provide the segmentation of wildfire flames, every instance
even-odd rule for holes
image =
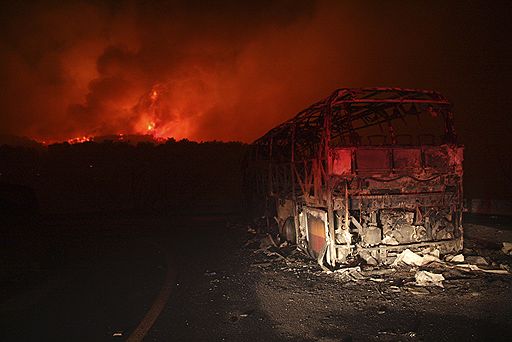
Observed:
[[[180,139],[187,137],[189,133],[184,124],[187,120],[187,116],[177,113],[177,109],[173,107],[172,100],[168,88],[165,84],[156,84],[147,92],[140,97],[136,105],[133,107],[132,112],[139,118],[138,122],[135,126],[135,133],[150,135],[157,139],[163,139],[173,137]]]
[[[138,102],[134,109],[136,113],[140,118],[139,123],[136,128],[137,133],[142,134],[147,134],[159,137],[159,132],[157,129],[158,114],[164,109],[160,108],[161,103],[160,98],[162,90],[162,85],[154,85],[152,89],[141,97]]]
[[[303,104],[303,100],[292,102],[289,98],[302,99],[304,93],[316,97],[325,92],[312,93],[300,87],[299,94],[283,86],[290,74],[294,75],[294,84],[316,82],[297,79],[298,73],[283,66],[294,60],[293,70],[311,70],[306,64],[310,63],[306,58],[298,59],[298,47],[291,46],[276,50],[282,41],[297,42],[292,38],[298,30],[303,31],[332,20],[312,19],[316,4],[279,2],[246,4],[231,2],[208,5],[191,2],[157,1],[151,2],[130,1],[121,3],[71,0],[64,5],[48,3],[43,6],[30,2],[7,6],[3,14],[5,23],[0,43],[3,52],[0,65],[3,85],[0,97],[4,116],[0,133],[23,135],[50,143],[65,141],[72,143],[89,141],[95,137],[125,135],[151,135],[157,139],[226,140],[250,141],[287,117]],[[290,50],[294,58],[282,52]],[[328,74],[319,69],[315,74]]]
[[[126,134],[135,134],[147,136],[151,136],[153,141],[164,141],[168,138],[173,138],[177,137],[179,139],[187,137],[186,123],[183,123],[187,120],[181,117],[179,121],[166,121],[169,117],[173,118],[172,109],[168,106],[169,99],[165,97],[167,93],[165,85],[160,84],[156,84],[150,90],[146,92],[139,98],[137,102],[130,110],[133,116],[137,117],[138,121],[131,132],[115,132],[116,140],[124,142]],[[79,136],[67,140],[68,143],[73,144],[82,143],[95,140],[93,136]]]
[[[67,140],[68,143],[73,144],[83,143],[85,142],[92,141],[93,138],[92,137],[82,136],[83,137],[78,137],[72,138]]]
[[[489,8],[478,3],[462,4],[449,2],[441,12],[436,6],[415,2],[376,5],[370,2],[308,1],[222,1],[211,4],[199,1],[111,1],[71,0],[64,3],[53,1],[3,1],[0,13],[2,19],[0,69],[0,134],[25,136],[50,143],[68,140],[74,142],[87,141],[93,137],[137,134],[165,138],[200,140],[237,140],[249,142],[337,87],[382,86],[402,86],[442,90],[454,102],[467,107],[458,109],[479,113],[481,118],[504,112],[502,102],[491,109],[486,101],[499,95],[490,91],[483,96],[481,84],[488,84],[489,75],[508,65],[507,15],[497,18]],[[470,6],[482,21],[474,24],[466,16]],[[477,131],[485,128],[484,121],[469,120]],[[476,59],[467,65],[462,63],[461,55]],[[507,83],[496,83],[491,89],[507,89]],[[498,136],[493,130],[486,128],[489,135]],[[487,58],[497,58],[489,64]]]

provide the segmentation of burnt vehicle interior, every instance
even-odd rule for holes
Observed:
[[[322,263],[326,260],[331,266],[362,258],[369,264],[385,264],[393,262],[397,254],[406,249],[417,250],[436,247],[441,254],[460,251],[463,245],[462,202],[463,147],[457,144],[453,120],[452,106],[446,98],[434,91],[394,88],[342,88],[271,130],[252,144],[247,159],[245,178],[248,206],[253,209],[252,216],[266,216],[269,228],[274,224],[279,234]]]

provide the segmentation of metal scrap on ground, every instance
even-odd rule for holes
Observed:
[[[445,279],[443,275],[421,270],[416,272],[415,277],[416,281],[416,285],[421,286],[435,286],[444,287],[442,281],[446,280]]]
[[[512,255],[512,242],[503,242],[503,246],[501,250],[502,250],[503,253],[508,255]]]
[[[404,279],[404,284],[409,286],[432,287],[444,288],[444,282],[452,280],[442,274],[450,275],[451,270],[478,275],[490,274],[497,275],[510,275],[510,268],[505,265],[498,267],[492,266],[493,262],[481,256],[475,255],[464,256],[463,254],[449,254],[444,256],[443,261],[440,257],[439,250],[428,247],[417,253],[407,249],[400,253],[391,264],[377,266],[369,264],[362,257],[358,264],[334,269],[328,269],[311,260],[304,254],[288,243],[276,243],[270,235],[256,235],[245,244],[245,246],[255,246],[254,254],[264,255],[268,260],[264,262],[260,261],[254,263],[254,267],[267,268],[277,264],[285,263],[287,269],[328,275],[341,282],[355,282],[366,281],[387,284],[391,287],[396,287],[395,282],[390,281],[398,277]],[[412,290],[408,292],[423,294],[422,290]],[[405,281],[407,279],[414,279],[414,281]]]

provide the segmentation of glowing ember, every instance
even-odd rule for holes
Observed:
[[[153,122],[149,122],[147,125],[147,130],[150,132],[154,131],[155,127],[155,123]]]
[[[158,97],[158,92],[156,90],[152,90],[150,97],[150,98],[152,101],[156,101]]]
[[[81,137],[76,137],[68,140],[66,141],[70,144],[77,144],[86,142],[91,141],[92,141],[92,137],[83,136]]]

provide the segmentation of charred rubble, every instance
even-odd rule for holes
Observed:
[[[299,113],[294,117],[274,128],[253,143],[247,157],[244,175],[247,205],[254,217],[265,217],[267,227],[312,257],[331,266],[350,264],[355,259],[363,259],[370,264],[390,264],[405,250],[419,252],[427,248],[438,250],[440,254],[456,254],[463,249],[463,230],[462,223],[463,201],[462,183],[463,169],[463,146],[457,143],[453,120],[452,106],[446,98],[434,91],[393,88],[367,88],[353,89],[343,88]]]

